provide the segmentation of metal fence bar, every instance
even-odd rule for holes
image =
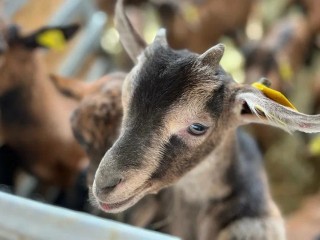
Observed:
[[[83,32],[83,37],[79,41],[76,46],[68,56],[66,60],[62,64],[60,70],[59,68],[59,73],[65,76],[69,76],[74,75],[77,71],[83,64],[86,56],[87,56],[92,52],[98,48],[99,44],[99,40],[103,30],[103,28],[107,20],[106,13],[101,12],[94,13],[87,26]]]
[[[85,78],[87,82],[91,82],[96,80],[100,78],[104,75],[109,71],[110,72],[114,67],[106,58],[106,57],[101,56],[103,57],[97,57],[97,58],[93,63],[91,67],[87,73]]]
[[[71,76],[75,74],[82,67],[87,56],[91,53],[97,50],[99,44],[99,40],[107,20],[107,17],[105,13],[97,11],[93,1],[83,0],[67,0],[58,10],[53,16],[49,22],[49,25],[63,25],[80,19],[86,23],[85,28],[83,31],[81,38],[75,47],[71,52],[66,58],[59,69],[59,73],[65,76]],[[101,71],[105,71],[105,66]]]
[[[175,240],[179,240],[179,238],[160,233],[138,228],[109,220],[102,219],[94,216],[48,205],[19,197],[0,192],[0,240],[16,240],[20,239],[29,240],[89,240]]]

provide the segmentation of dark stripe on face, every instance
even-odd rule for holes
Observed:
[[[174,170],[181,169],[178,171],[183,171],[183,169],[188,166],[185,166],[184,161],[181,161],[180,158],[185,155],[185,152],[188,148],[186,144],[180,139],[175,135],[173,135],[169,140],[169,142],[165,144],[161,159],[160,159],[158,168],[157,168],[151,176],[151,179],[160,179],[166,176],[169,170],[175,171]],[[175,165],[179,164],[180,162],[180,166],[175,166]]]
[[[113,146],[111,150],[111,154],[116,160],[117,166],[119,170],[126,170],[131,168],[133,169],[137,169],[141,168],[143,162],[145,162],[149,159],[144,160],[144,156],[146,151],[150,148],[151,144],[151,134],[154,132],[146,130],[142,124],[137,127],[133,129],[128,131],[122,136],[118,140]]]
[[[134,83],[133,94],[130,100],[128,108],[127,116],[124,122],[125,129],[125,136],[121,137],[124,141],[118,142],[114,146],[112,150],[119,152],[123,159],[118,161],[120,166],[126,166],[127,164],[124,158],[126,158],[129,163],[135,166],[141,166],[141,160],[147,164],[148,160],[143,158],[147,150],[150,146],[150,140],[154,138],[163,126],[163,120],[171,105],[177,102],[189,88],[193,88],[194,84],[198,84],[199,79],[193,76],[193,66],[196,59],[196,55],[186,51],[176,51],[167,48],[159,47],[152,53],[146,55],[147,60],[142,66],[135,79],[131,79]],[[166,147],[168,155],[163,161],[167,162],[167,159],[171,159],[176,158],[176,154],[178,150],[174,150],[173,146],[178,147],[175,149],[180,149],[183,144],[178,138],[173,136],[170,140]],[[161,175],[162,170],[154,176]],[[165,168],[168,168],[167,163],[165,163]],[[173,149],[171,154],[171,148]]]
[[[169,108],[172,104],[177,102],[187,90],[194,87],[202,79],[198,79],[196,75],[193,75],[194,69],[194,64],[196,60],[196,55],[186,51],[175,51],[171,49],[159,47],[151,54],[147,54],[145,63],[144,63],[135,79],[133,79],[135,86],[129,109],[129,115],[134,118],[138,116],[146,118],[160,118]]]
[[[222,113],[224,109],[224,101],[225,89],[225,85],[223,82],[218,88],[214,89],[212,93],[210,98],[207,103],[207,107],[213,116],[213,117],[218,118],[219,118]]]

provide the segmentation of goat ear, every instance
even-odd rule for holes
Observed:
[[[53,49],[61,49],[65,46],[66,42],[72,38],[79,28],[79,24],[72,24],[72,25],[56,27],[44,27],[31,34],[28,36],[23,37],[19,40],[28,48],[33,49],[39,47]]]
[[[50,74],[50,79],[53,84],[60,93],[66,96],[77,100],[81,100],[84,96],[87,87],[86,83],[76,79],[61,76],[54,74]]]
[[[303,132],[310,133],[320,132],[320,115],[310,115],[304,114],[299,112],[280,98],[271,98],[267,96],[260,90],[251,86],[246,86],[237,90],[236,97],[236,101],[240,115],[241,120],[243,124],[250,123],[260,123],[270,125],[281,128],[288,132],[299,131]]]
[[[212,47],[202,54],[199,57],[200,62],[205,65],[210,66],[216,66],[219,64],[222,57],[224,53],[225,47],[224,45],[220,43]]]

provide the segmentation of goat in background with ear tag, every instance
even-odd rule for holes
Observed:
[[[47,39],[57,34],[59,39],[58,44],[59,48],[62,43],[72,38],[79,27],[74,25],[59,27],[43,27],[28,35],[22,35],[18,26],[5,24],[0,33],[2,46],[7,46],[1,51],[0,76],[0,106],[1,114],[0,129],[4,144],[19,156],[21,165],[44,182],[62,187],[66,187],[72,185],[80,172],[87,166],[88,160],[83,150],[73,136],[70,124],[70,115],[77,105],[77,101],[70,99],[63,95],[59,91],[51,81],[45,65],[37,49],[55,47],[56,42]]]

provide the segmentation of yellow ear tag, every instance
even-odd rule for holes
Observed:
[[[56,29],[51,29],[53,30],[48,30],[38,35],[36,39],[37,43],[43,46],[51,49],[62,50],[64,47],[66,43],[65,37],[61,31]]]
[[[280,92],[270,88],[259,82],[256,82],[252,84],[253,87],[261,91],[265,96],[282,105],[293,109],[297,111],[297,110],[291,102]]]

